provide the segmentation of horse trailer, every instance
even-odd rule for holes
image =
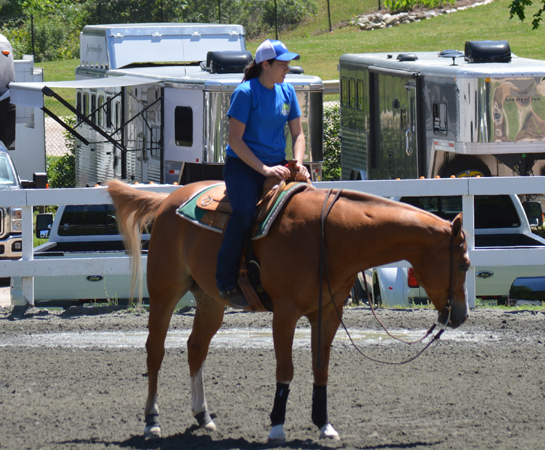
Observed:
[[[506,41],[467,41],[464,54],[460,51],[345,54],[340,59],[342,162],[342,179],[383,179],[435,177],[538,175],[545,173],[545,61],[516,57]]]
[[[221,179],[228,134],[228,110],[232,93],[242,80],[244,68],[253,58],[246,49],[244,28],[239,25],[159,23],[152,24],[89,25],[84,27],[80,35],[80,65],[76,68],[75,81],[43,84],[35,87],[45,94],[59,97],[52,89],[69,87],[76,88],[76,106],[65,104],[77,118],[75,126],[68,126],[76,135],[76,186],[91,186],[113,177],[130,182],[186,183],[206,179]],[[295,87],[302,114],[301,119],[307,142],[305,160],[315,180],[321,179],[323,131],[323,84],[320,78],[303,74],[302,69],[295,67],[285,80]],[[286,126],[288,159],[292,155],[289,131]],[[20,95],[18,102],[29,102]],[[20,85],[21,92],[30,87]]]

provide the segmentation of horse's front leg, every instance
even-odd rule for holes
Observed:
[[[327,393],[328,371],[331,345],[337,330],[340,323],[340,319],[331,302],[330,307],[328,311],[322,311],[321,327],[319,327],[318,314],[308,317],[311,325],[312,362],[313,366],[314,382],[312,400],[312,421],[320,430],[320,439],[325,438],[336,440],[340,439],[339,435],[329,422],[327,408]],[[338,305],[339,311],[342,315],[342,305]]]
[[[277,365],[276,376],[277,384],[273,409],[270,416],[272,428],[268,436],[268,442],[275,445],[284,443],[286,438],[283,427],[285,420],[286,405],[289,393],[289,385],[293,377],[294,371],[292,357],[292,348],[295,329],[298,318],[294,316],[293,310],[282,312],[279,307],[275,309],[273,316],[273,336]]]
[[[203,365],[206,358],[211,340],[222,324],[224,313],[224,305],[216,301],[202,292],[195,293],[197,306],[192,331],[187,343],[188,351],[188,359],[190,371],[191,383],[191,406],[192,412],[200,427],[202,427],[210,431],[215,431],[216,427],[209,413],[204,391],[203,370]]]

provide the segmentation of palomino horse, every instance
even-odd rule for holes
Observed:
[[[341,320],[343,303],[349,294],[359,272],[367,268],[406,259],[412,264],[416,279],[425,289],[439,314],[439,322],[456,328],[468,318],[464,281],[469,264],[461,214],[451,223],[414,207],[358,192],[342,191],[329,213],[323,232],[327,249],[327,276],[320,276],[321,212],[328,193],[318,189],[310,189],[296,194],[288,201],[267,236],[254,242],[254,251],[261,263],[261,282],[273,301],[272,327],[277,366],[276,372],[277,388],[271,419],[270,442],[279,443],[286,441],[283,428],[289,384],[293,377],[292,346],[297,322],[304,315],[310,321],[314,385],[312,408],[312,421],[321,431],[320,437],[338,440],[339,436],[328,421],[326,388],[331,344]],[[145,411],[146,418],[145,437],[160,437],[157,396],[159,370],[164,356],[164,344],[171,316],[178,301],[189,289],[196,297],[196,309],[192,332],[187,342],[191,384],[192,412],[201,427],[215,431],[215,425],[208,412],[203,383],[203,365],[212,338],[221,326],[227,302],[218,293],[215,277],[216,261],[222,238],[220,234],[197,226],[176,214],[176,209],[195,193],[214,182],[207,181],[186,185],[169,195],[141,191],[114,180],[109,183],[109,192],[117,209],[117,217],[128,247],[135,258],[134,268],[139,271],[140,237],[141,225],[154,219],[148,253],[147,282],[150,299],[149,320],[149,334],[146,345],[149,387]],[[322,306],[319,310],[320,280],[323,293]]]

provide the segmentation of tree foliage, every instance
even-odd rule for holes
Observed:
[[[75,58],[79,56],[79,33],[85,25],[112,23],[122,24],[127,23],[169,22],[220,23],[240,24],[244,27],[248,38],[269,35],[276,27],[279,31],[293,28],[307,18],[317,13],[317,0],[164,0],[160,1],[152,0],[111,0],[107,1],[65,0],[0,0],[0,32],[8,38],[20,58],[21,54],[33,54],[36,62]]]
[[[533,0],[513,0],[509,6],[510,10],[510,18],[517,16],[521,22],[526,19],[526,12],[533,4]],[[545,10],[545,1],[541,0],[541,2],[537,4],[537,10],[532,16],[532,27],[535,31],[535,29],[539,28],[542,20],[542,16]]]

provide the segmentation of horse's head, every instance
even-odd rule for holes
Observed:
[[[467,253],[467,246],[464,233],[462,229],[462,212],[456,216],[450,225],[450,237],[426,252],[424,256],[413,266],[416,279],[425,290],[435,307],[439,312],[439,323],[456,328],[468,319],[468,307],[466,299],[465,286],[466,273],[470,266],[470,262]]]

